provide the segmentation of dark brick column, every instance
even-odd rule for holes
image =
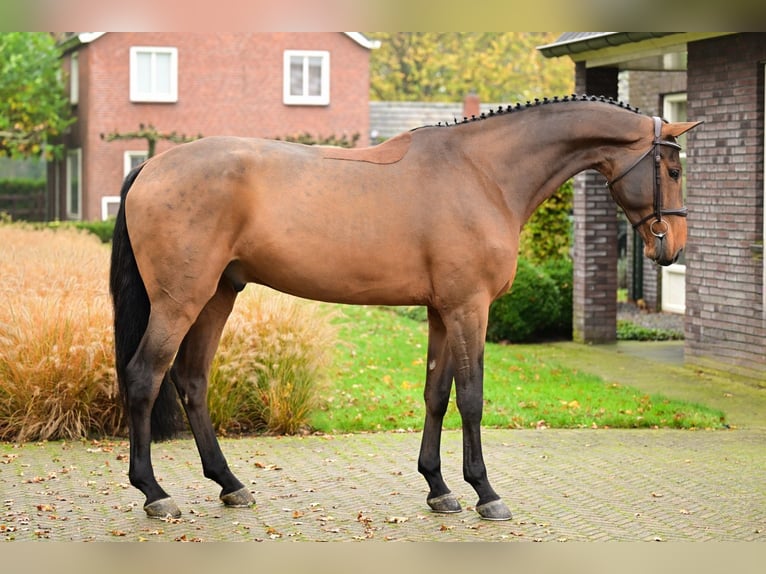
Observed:
[[[617,209],[609,191],[605,186],[603,176],[593,170],[576,175],[574,185],[574,282],[573,305],[573,336],[575,341],[593,343],[608,343],[616,340],[616,328],[617,306],[616,300],[617,282]],[[584,63],[577,63],[575,82],[577,92],[617,98],[618,82],[618,68],[586,68]]]

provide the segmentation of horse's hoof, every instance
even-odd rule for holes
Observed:
[[[499,499],[483,504],[475,506],[477,512],[484,520],[501,521],[511,520],[512,516],[511,512],[503,501]]]
[[[458,513],[462,511],[462,508],[456,497],[450,492],[436,497],[426,499],[427,503],[433,512],[438,513]]]
[[[256,504],[256,502],[253,496],[246,487],[243,487],[238,490],[227,494],[221,494],[220,498],[226,506],[234,508],[240,508],[249,507]]]
[[[144,509],[148,517],[160,519],[174,518],[178,518],[182,515],[180,510],[171,497],[166,497],[144,505]]]

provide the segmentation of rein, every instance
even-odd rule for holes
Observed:
[[[660,166],[661,158],[659,146],[663,145],[680,150],[681,146],[677,143],[666,141],[660,139],[662,123],[661,118],[654,116],[654,139],[650,148],[643,154],[628,168],[621,174],[605,185],[611,189],[614,184],[627,175],[645,158],[654,152],[654,165],[653,212],[632,225],[635,230],[654,216],[655,220],[650,224],[650,230],[653,235],[661,239],[665,236],[668,230],[668,224],[661,216],[666,215],[674,215],[687,218],[688,210],[685,206],[677,209],[663,209],[662,203]],[[655,229],[657,225],[661,226],[659,230]]]

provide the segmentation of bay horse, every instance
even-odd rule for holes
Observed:
[[[208,370],[238,292],[251,281],[303,298],[346,304],[427,306],[429,331],[424,395],[426,412],[417,468],[428,483],[427,505],[435,512],[460,512],[461,505],[444,482],[440,467],[440,434],[454,379],[463,435],[463,475],[479,496],[475,509],[483,519],[508,520],[512,514],[490,484],[482,454],[480,431],[483,399],[483,356],[489,304],[510,288],[515,274],[520,230],[535,208],[577,172],[593,168],[605,176],[612,194],[645,242],[645,255],[662,266],[675,262],[686,242],[686,228],[677,137],[698,123],[667,123],[610,99],[574,95],[495,109],[480,117],[420,128],[399,135],[376,147],[349,150],[258,139],[213,136],[172,148],[133,170],[124,181],[113,241],[109,287],[113,298],[117,374],[127,413],[130,438],[129,480],[146,496],[145,511],[150,517],[179,517],[180,509],[155,479],[150,452],[151,439],[168,438],[179,425],[171,410],[181,399],[201,457],[204,475],[221,485],[220,499],[229,507],[254,505],[252,493],[232,474],[217,441],[206,404]]]

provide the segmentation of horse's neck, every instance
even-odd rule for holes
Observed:
[[[618,108],[610,109],[608,104],[594,105],[575,103],[563,103],[513,113],[508,116],[476,123],[470,137],[475,139],[468,144],[471,150],[477,150],[477,160],[502,192],[508,208],[525,222],[537,206],[556,192],[561,185],[574,175],[586,169],[596,169],[609,179],[613,176],[614,158],[623,154],[626,146],[640,148],[644,134],[640,128],[643,116]]]

